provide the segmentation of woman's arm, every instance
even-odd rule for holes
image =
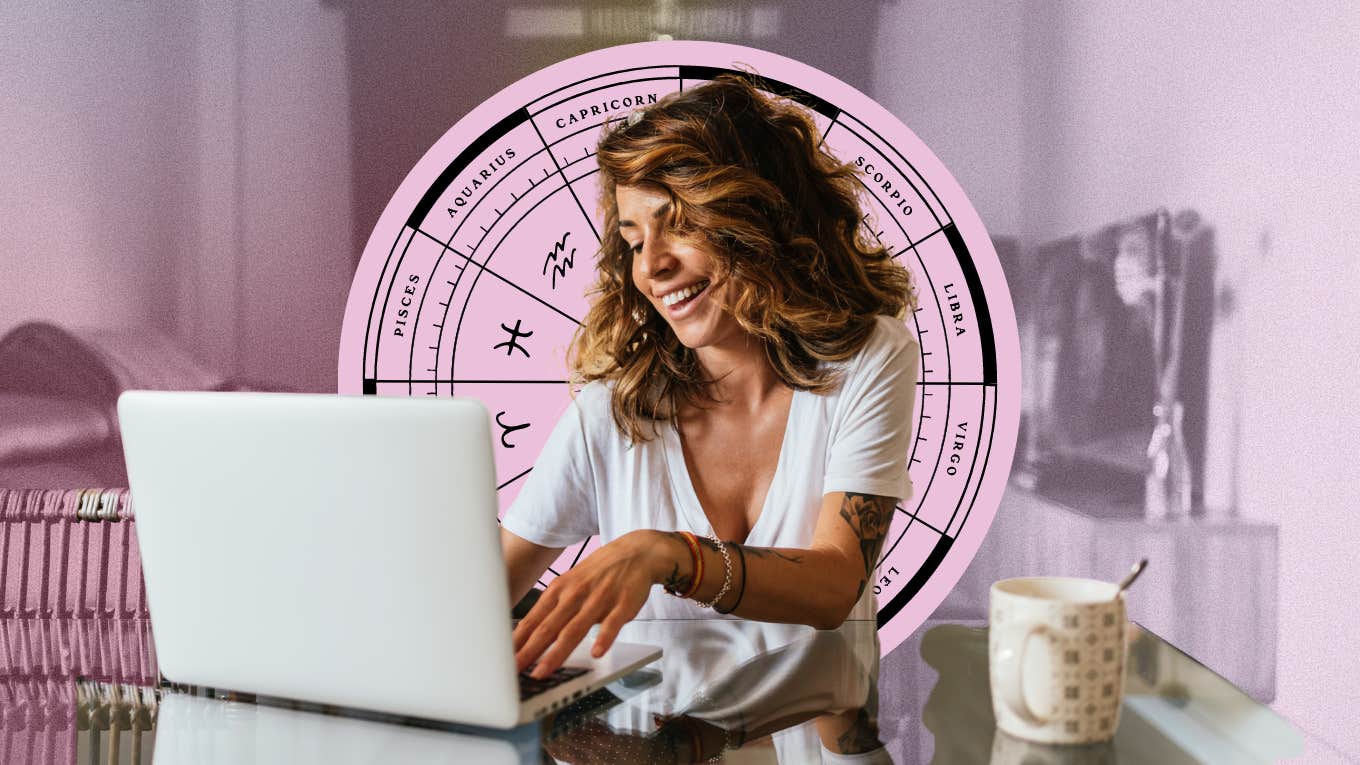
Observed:
[[[752,620],[806,624],[823,630],[839,627],[856,604],[871,579],[897,501],[893,498],[847,492],[825,494],[812,541],[807,549],[753,547],[742,545],[740,555],[726,542],[734,576],[728,591],[717,604],[718,608]],[[699,539],[703,562],[703,578],[692,599],[708,603],[721,591],[725,576],[725,563],[717,547],[711,540]],[[676,558],[692,567],[692,557],[687,548]]]
[[[896,503],[893,498],[836,491],[824,496],[812,542],[807,549],[742,547],[740,555],[731,543],[726,544],[732,579],[728,591],[716,605],[721,609],[755,620],[805,624],[824,629],[840,626],[868,585]],[[647,530],[628,533],[604,546],[556,579],[513,633],[519,670],[537,662],[534,674],[541,677],[555,671],[595,624],[601,627],[591,653],[599,657],[610,647],[622,626],[636,616],[655,583],[683,592],[692,585],[695,569],[690,547],[678,533]],[[703,561],[702,578],[692,600],[707,603],[719,594],[728,570],[716,545],[704,539],[699,546]]]
[[[564,548],[556,548],[546,547],[527,541],[502,527],[500,531],[503,556],[506,563],[510,598],[512,607],[521,600],[548,567],[561,553]]]

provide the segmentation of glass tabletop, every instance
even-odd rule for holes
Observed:
[[[97,763],[599,762],[604,763],[754,762],[1119,763],[1272,762],[1326,751],[1322,745],[1156,635],[1131,624],[1124,707],[1113,742],[1074,747],[1032,745],[996,730],[990,701],[986,627],[974,624],[930,622],[882,660],[874,622],[849,622],[833,631],[726,619],[633,622],[618,639],[663,647],[663,658],[546,719],[511,731],[494,731],[299,702],[159,684],[149,626],[143,621],[4,619],[0,635],[0,762]],[[476,693],[451,681],[420,677],[411,682],[449,682],[451,692]]]

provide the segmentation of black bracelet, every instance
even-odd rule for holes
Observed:
[[[743,545],[732,543],[731,546],[735,548],[741,561],[741,582],[738,591],[737,598],[732,607],[726,610],[720,610],[715,603],[714,611],[723,615],[731,614],[738,608],[743,597],[746,580],[746,565],[744,556]]]

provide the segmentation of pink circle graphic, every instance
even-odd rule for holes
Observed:
[[[595,145],[603,126],[667,94],[711,79],[724,71],[755,70],[772,93],[795,99],[813,111],[826,150],[859,168],[866,227],[911,270],[918,286],[919,308],[907,321],[923,349],[915,403],[915,440],[908,468],[916,493],[897,509],[876,575],[881,646],[885,655],[915,630],[943,600],[973,557],[995,515],[1014,457],[1020,410],[1020,354],[1014,311],[1001,267],[985,228],[957,182],[928,148],[894,116],[859,91],[807,65],[765,51],[712,42],[666,41],[616,46],[575,57],[525,77],[481,104],[440,138],[409,173],[386,207],[365,248],[348,297],[339,353],[339,392],[353,394],[474,397],[483,401],[493,416],[501,511],[509,505],[570,398],[564,350],[586,309],[594,255],[600,243]],[[545,575],[544,584],[598,545],[594,538],[567,550]]]

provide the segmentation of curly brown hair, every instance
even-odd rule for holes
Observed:
[[[823,363],[848,360],[867,343],[879,314],[901,317],[916,304],[910,273],[881,245],[865,236],[855,168],[822,150],[818,128],[806,109],[793,101],[764,95],[753,75],[724,74],[709,83],[669,95],[606,130],[597,146],[604,227],[590,309],[571,342],[570,361],[575,382],[612,381],[612,414],[618,428],[634,442],[651,438],[657,421],[674,421],[681,404],[701,406],[714,401],[711,385],[692,350],[683,345],[632,284],[632,249],[618,231],[617,187],[654,184],[671,196],[667,225],[676,237],[703,237],[717,251],[714,280],[730,279],[732,299],[724,307],[747,333],[759,339],[777,376],[792,388],[823,393],[839,384],[838,372]]]

